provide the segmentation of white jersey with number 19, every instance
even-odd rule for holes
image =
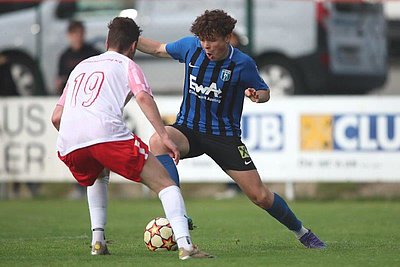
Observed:
[[[132,134],[123,121],[123,109],[127,99],[131,96],[143,91],[151,95],[151,90],[140,67],[129,58],[116,52],[108,51],[100,55],[89,58],[79,63],[71,73],[69,77],[64,91],[57,104],[64,106],[57,142],[57,150],[63,156],[75,150],[85,147],[104,142],[128,140],[133,138]]]

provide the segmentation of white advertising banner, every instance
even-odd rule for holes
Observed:
[[[67,169],[63,166],[61,161],[57,157],[55,145],[57,132],[51,123],[51,115],[57,100],[56,98],[33,98],[22,97],[18,98],[0,98],[0,181],[59,181],[70,176]]]
[[[263,104],[255,104],[245,100],[242,121],[242,138],[263,180],[267,182],[290,182],[313,181],[326,182],[355,181],[359,182],[400,181],[400,97],[359,96],[327,97],[308,97],[272,98],[270,102]],[[57,99],[52,97],[44,98],[0,98],[0,181],[45,181],[49,182],[74,181],[68,170],[58,158],[55,149],[57,133],[49,120]],[[206,155],[197,158],[181,160],[178,166],[182,182],[224,182],[229,180],[226,174]],[[146,142],[154,131],[134,102],[127,105],[125,112],[125,118],[130,128]],[[155,97],[166,123],[172,123],[180,106],[180,97]],[[125,181],[115,175],[114,181]]]

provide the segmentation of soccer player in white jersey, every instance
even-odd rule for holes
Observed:
[[[170,178],[167,171],[149,151],[148,146],[135,135],[131,133],[123,121],[122,112],[125,105],[131,97],[135,96],[137,103],[169,150],[176,163],[178,163],[180,155],[176,145],[171,140],[164,126],[150,88],[140,67],[132,60],[135,53],[140,30],[136,23],[132,19],[116,17],[108,25],[109,30],[106,44],[107,52],[87,59],[78,64],[69,76],[66,87],[55,108],[52,118],[52,122],[59,132],[57,143],[58,156],[68,167],[79,184],[88,187],[88,198],[92,231],[92,255],[104,255],[109,254],[104,236],[104,231],[107,218],[107,187],[110,170],[130,180],[143,183],[159,195],[167,218],[170,222],[176,238],[179,249],[179,258],[183,260],[190,258],[210,258],[210,255],[199,250],[192,244],[189,232],[184,202],[180,190]]]

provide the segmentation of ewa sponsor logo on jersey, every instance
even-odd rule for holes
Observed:
[[[354,152],[360,151],[395,152],[400,151],[400,114],[341,114],[339,115],[305,115],[301,116],[301,130],[300,134],[301,138],[301,149],[304,151],[313,151],[330,150]]]
[[[248,149],[253,151],[257,150],[268,151],[278,151],[283,150],[284,146],[284,133],[283,116],[280,114],[243,114],[241,123],[242,127],[242,140],[246,145]]]
[[[221,96],[222,90],[218,88],[217,87],[216,83],[212,83],[208,86],[199,85],[195,82],[197,77],[193,75],[190,75],[189,93],[190,93],[197,96],[198,98],[207,100],[208,101],[216,102],[220,103],[221,101]]]

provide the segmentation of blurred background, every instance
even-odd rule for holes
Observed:
[[[66,74],[84,57],[103,52],[108,22],[114,17],[120,15],[134,18],[143,31],[142,35],[163,42],[170,42],[190,34],[189,29],[195,18],[207,9],[223,9],[238,20],[235,30],[236,41],[235,46],[252,56],[257,63],[261,75],[271,88],[272,100],[285,104],[285,112],[276,107],[279,122],[292,107],[286,103],[306,106],[323,99],[329,105],[313,112],[331,116],[362,113],[367,117],[369,140],[378,140],[382,131],[393,146],[377,144],[376,148],[359,146],[343,157],[344,148],[336,140],[331,140],[333,157],[340,159],[348,157],[343,163],[335,159],[325,166],[320,162],[315,174],[310,171],[310,178],[295,173],[297,167],[307,165],[310,151],[314,160],[327,157],[324,149],[308,145],[296,147],[297,151],[288,153],[283,145],[274,150],[260,150],[254,145],[258,165],[264,165],[263,159],[274,160],[275,152],[286,159],[304,152],[304,156],[284,166],[294,166],[292,171],[278,175],[270,174],[263,178],[275,191],[284,192],[288,198],[399,198],[400,194],[400,142],[400,110],[395,103],[400,92],[400,1],[364,1],[358,0],[328,1],[294,0],[105,0],[98,1],[82,0],[0,1],[0,23],[2,30],[0,38],[0,195],[2,199],[42,197],[63,197],[73,199],[85,197],[83,190],[73,185],[74,181],[66,170],[54,167],[46,152],[53,152],[56,133],[44,136],[45,141],[39,145],[42,132],[52,131],[49,114],[62,90]],[[169,124],[178,108],[175,103],[182,91],[184,70],[183,65],[171,60],[157,59],[138,52],[134,59],[143,69],[156,97],[175,109],[162,113]],[[185,181],[185,170],[183,170],[183,193],[201,197],[228,198],[240,193],[237,189],[211,172],[203,182],[192,175]],[[152,195],[139,185],[111,183],[111,193],[118,197],[140,197]],[[371,164],[359,176],[350,174],[351,168],[341,166],[352,162],[352,156],[358,166],[353,172],[376,159],[378,171],[368,176]],[[147,130],[127,112],[126,119],[133,131],[145,136]],[[307,124],[300,123],[298,132],[305,132]],[[70,25],[72,21],[81,23],[77,30]],[[384,115],[386,124],[379,123],[379,115]],[[317,131],[311,138],[322,139]],[[284,131],[284,138],[290,140],[290,134]],[[306,112],[305,108],[300,108],[300,117]],[[363,115],[356,115],[362,125]],[[305,137],[299,134],[299,142],[303,142]],[[253,143],[248,134],[245,142]],[[21,147],[24,140],[33,140]],[[377,129],[386,126],[386,131]],[[276,110],[272,102],[272,113]],[[330,170],[334,174],[325,176]],[[63,64],[62,55],[67,58]],[[357,134],[362,135],[360,127]]]

